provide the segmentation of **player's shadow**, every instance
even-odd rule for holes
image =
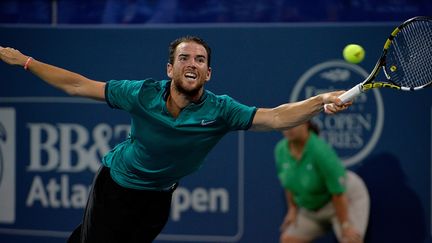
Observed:
[[[371,204],[368,230],[365,238],[365,242],[370,243],[375,243],[390,242],[394,243],[403,242],[424,242],[427,236],[425,213],[419,198],[406,181],[406,176],[400,166],[399,160],[393,155],[389,153],[382,153],[370,157],[355,169],[356,173],[363,179],[369,191]]]

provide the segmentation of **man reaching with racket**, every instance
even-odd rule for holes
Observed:
[[[303,123],[323,110],[324,104],[334,104],[325,111],[331,115],[347,108],[351,103],[341,105],[338,97],[343,91],[324,93],[299,102],[283,104],[274,108],[258,108],[244,105],[225,95],[216,95],[204,88],[205,83],[210,80],[212,71],[210,67],[211,50],[207,43],[197,37],[186,36],[173,41],[169,47],[169,59],[166,69],[169,80],[158,81],[151,79],[137,81],[123,80],[113,80],[106,82],[92,80],[73,72],[44,63],[25,55],[14,49],[0,47],[0,59],[8,64],[22,66],[49,84],[64,91],[70,95],[86,97],[107,102],[110,107],[124,110],[130,113],[132,120],[130,136],[103,157],[102,166],[94,180],[82,223],[72,234],[68,242],[152,242],[162,230],[168,220],[172,194],[181,178],[198,169],[209,152],[227,132],[237,130],[251,130],[260,131],[283,130]]]

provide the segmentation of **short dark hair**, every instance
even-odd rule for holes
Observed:
[[[320,134],[320,129],[318,125],[310,120],[307,123],[308,127],[308,130],[313,132],[318,135]]]
[[[178,38],[170,43],[169,48],[169,57],[168,62],[173,65],[175,57],[174,54],[177,47],[180,43],[187,42],[194,42],[201,45],[206,49],[207,55],[207,61],[208,67],[210,67],[211,59],[211,49],[209,45],[202,39],[196,36],[185,36]]]

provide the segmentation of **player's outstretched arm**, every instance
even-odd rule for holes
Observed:
[[[104,92],[105,84],[106,83],[89,79],[81,75],[58,67],[41,62],[23,54],[19,51],[10,47],[5,48],[0,46],[0,60],[8,64],[21,66],[49,84],[57,88],[62,90],[71,95],[92,98],[98,100],[104,100]]]
[[[351,101],[342,105],[338,96],[345,92],[343,91],[333,91],[335,92],[324,93],[302,101],[284,104],[273,108],[259,108],[256,113],[253,122],[251,130],[259,131],[280,130],[284,130],[301,124],[307,121],[320,112],[324,110],[324,104],[333,104],[324,111],[328,114],[333,114],[346,109],[347,107],[351,105]]]

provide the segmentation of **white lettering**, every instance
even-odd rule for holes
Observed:
[[[50,171],[69,172],[81,172],[87,170],[95,172],[99,169],[101,157],[111,149],[109,145],[110,141],[120,137],[124,140],[124,136],[130,129],[130,125],[118,125],[112,128],[107,124],[102,123],[97,125],[90,133],[87,128],[79,124],[62,123],[55,125],[44,123],[29,123],[28,126],[30,130],[30,163],[27,170],[34,172],[46,172]]]
[[[89,161],[87,161],[87,152],[84,146],[88,143],[89,137],[87,130],[83,126],[76,124],[59,124],[60,136],[60,153],[61,155],[60,164],[58,168],[59,171],[66,171],[70,172],[77,171],[77,172],[85,170]],[[76,155],[76,160],[77,162],[75,166],[72,165],[72,161],[73,155]],[[74,142],[72,137],[75,137],[75,142]]]
[[[214,188],[206,189],[201,187],[194,189],[191,193],[187,188],[180,187],[174,192],[173,197],[172,210],[171,217],[173,221],[179,221],[181,217],[181,214],[189,210],[190,209],[198,213],[205,213],[210,212],[214,213],[219,212],[225,213],[229,211],[229,195],[228,191],[224,188]]]
[[[207,191],[203,188],[199,187],[194,190],[192,194],[192,207],[195,211],[200,212],[205,212],[209,209],[207,208],[208,204],[207,203],[209,199],[208,200],[208,195]]]
[[[211,189],[210,198],[210,208],[209,208],[211,212],[216,212],[220,209],[221,212],[228,212],[229,208],[229,194],[227,190],[223,188],[220,188],[216,189]]]
[[[190,204],[191,198],[190,200],[190,195],[189,191],[185,188],[181,187],[178,187],[173,194],[173,199],[172,203],[171,216],[173,221],[179,221],[180,219],[180,214],[188,209]]]
[[[89,166],[91,171],[96,172],[99,168],[99,163],[90,163],[92,162],[99,161],[101,157],[111,149],[109,145],[109,141],[113,138],[121,138],[123,141],[127,136],[130,129],[130,125],[118,125],[114,127],[114,137],[113,132],[111,128],[108,124],[98,124],[93,130],[92,135],[94,142],[93,146],[91,146],[88,152],[88,156],[87,160],[89,161]]]
[[[328,142],[333,147],[339,149],[358,149],[364,146],[364,142],[362,137],[360,133],[356,132],[344,131],[345,132],[331,131],[324,131],[320,133],[320,136]]]
[[[42,180],[39,176],[35,176],[33,180],[29,194],[26,201],[26,206],[30,207],[31,205],[32,207],[35,201],[39,201],[40,202],[42,207],[48,207],[48,199],[46,194],[44,188]]]
[[[70,200],[70,204],[71,204],[73,208],[84,208],[86,205],[88,194],[89,193],[91,189],[91,185],[89,186],[78,184],[76,184],[72,186],[72,194]]]
[[[39,171],[41,172],[53,170],[57,166],[59,158],[59,154],[57,150],[54,145],[58,140],[58,134],[54,126],[44,123],[37,123],[33,124],[29,124],[30,132],[30,164],[28,168],[31,171]],[[46,153],[47,160],[42,163],[42,152]],[[46,137],[45,141],[42,141],[42,137]]]
[[[333,116],[326,116],[321,120],[316,117],[312,120],[320,127],[321,131],[320,135],[330,144],[335,148],[340,149],[361,149],[365,144],[364,137],[371,132],[373,126],[372,115],[370,114],[362,114],[353,113],[349,114],[340,114]]]
[[[42,179],[40,176],[35,176],[32,183],[26,202],[26,207],[31,207],[38,203],[45,208],[84,208],[88,197],[88,194],[90,190],[90,186],[79,184],[70,184],[68,175],[62,175],[60,178],[60,182],[55,178],[50,178],[47,184],[45,186]]]
[[[371,114],[362,115],[364,114],[351,113],[353,114],[341,114],[333,116],[326,116],[322,124],[328,130],[338,130],[342,131],[347,130],[351,131],[355,130],[364,131],[370,131],[372,127],[372,118]]]
[[[52,208],[59,208],[61,205],[60,201],[58,198],[58,194],[60,194],[60,186],[55,179],[50,179],[46,187],[46,191],[48,195],[49,199],[49,203]]]

